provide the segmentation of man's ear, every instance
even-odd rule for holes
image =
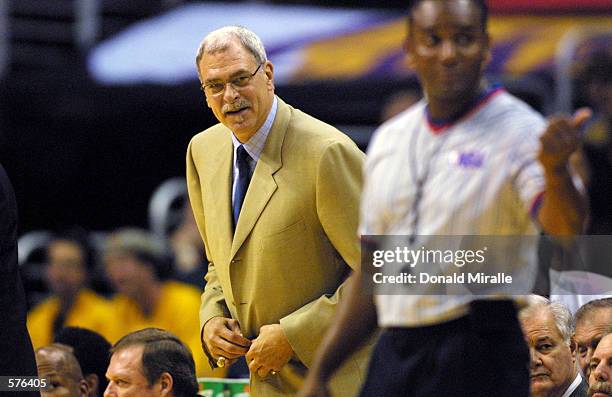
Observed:
[[[160,376],[157,382],[156,382],[159,388],[160,394],[160,396],[167,397],[172,395],[173,387],[173,379],[171,375],[167,372],[163,372]]]
[[[409,37],[408,37],[404,40],[403,47],[403,48],[406,53],[406,63],[409,68],[413,70],[415,70],[415,66],[414,51],[413,45]]]
[[[484,71],[488,65],[492,57],[491,48],[491,39],[489,34],[485,32],[485,38],[484,36],[485,44],[485,51],[486,51],[485,55],[485,59],[482,66],[482,70],[484,73]]]
[[[572,356],[575,361],[576,358],[577,344],[574,338],[574,336],[573,335],[570,339],[570,345],[569,345]]]
[[[95,374],[89,374],[84,378],[88,386],[89,391],[94,393],[98,393],[99,391],[100,384],[98,376]]]
[[[85,379],[81,379],[79,382],[79,390],[80,396],[84,397],[88,397],[90,389],[88,383]]]
[[[269,89],[274,90],[274,66],[268,59],[263,66],[265,75],[266,75],[267,79],[267,84]]]

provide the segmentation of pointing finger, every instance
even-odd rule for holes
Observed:
[[[582,128],[587,121],[592,117],[592,110],[588,108],[579,108],[574,114],[571,121],[571,124],[573,128],[578,129]]]

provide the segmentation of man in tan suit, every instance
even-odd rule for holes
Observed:
[[[291,395],[295,393],[321,339],[333,318],[336,305],[342,294],[342,284],[352,269],[358,266],[360,253],[357,235],[358,204],[364,155],[349,138],[334,128],[290,106],[274,95],[274,66],[267,59],[261,40],[253,33],[241,27],[225,27],[209,34],[201,44],[196,61],[207,104],[221,123],[195,136],[190,143],[187,155],[187,177],[190,201],[210,261],[200,311],[200,319],[203,347],[213,366],[229,365],[244,354],[251,373],[251,393],[255,396]],[[368,354],[367,349],[362,349],[339,371],[332,384],[332,391],[341,396],[355,395],[362,381]]]

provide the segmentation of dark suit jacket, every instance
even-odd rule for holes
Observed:
[[[0,328],[0,376],[37,376],[37,370],[32,346],[26,326],[26,303],[24,290],[20,277],[17,259],[17,208],[13,189],[4,169],[0,164],[0,306],[2,321]],[[30,396],[39,396],[39,393],[32,393],[18,392],[14,393],[2,392],[1,395]]]
[[[587,395],[588,389],[588,385],[584,378],[581,375],[581,382],[580,384],[573,392],[569,397],[586,397]]]

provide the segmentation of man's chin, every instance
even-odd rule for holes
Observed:
[[[230,122],[225,125],[236,135],[237,139],[238,137],[242,142],[242,138],[250,138],[253,134],[253,127],[249,120],[245,120],[242,122]]]
[[[532,397],[546,396],[550,393],[548,393],[552,386],[548,377],[546,376],[531,377],[531,386],[530,388]]]

